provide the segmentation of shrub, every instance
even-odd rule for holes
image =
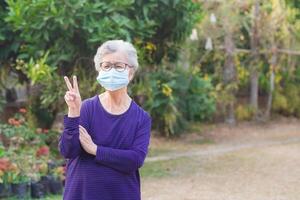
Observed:
[[[190,70],[185,70],[179,67],[176,68],[172,71],[163,66],[156,72],[150,74],[149,82],[148,84],[151,89],[148,95],[145,107],[149,110],[154,121],[154,127],[161,131],[163,135],[167,136],[176,135],[182,132],[186,127],[188,121],[201,121],[210,119],[215,109],[215,102],[213,88],[208,77],[201,77],[201,74],[196,71]]]
[[[284,89],[280,88],[276,91],[275,91],[273,104],[272,106],[273,110],[282,114],[289,116],[293,116],[300,117],[300,85],[295,83],[291,83],[289,82],[285,84]]]
[[[238,120],[248,120],[252,119],[254,113],[254,109],[250,106],[244,105],[238,105],[235,112],[236,116]]]

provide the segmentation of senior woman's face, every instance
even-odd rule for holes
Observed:
[[[124,54],[117,52],[115,53],[105,55],[102,59],[102,62],[109,62],[113,63],[120,62],[125,63],[129,65],[128,61],[127,56],[124,55]],[[129,70],[129,74],[128,75],[129,81],[131,81],[133,77],[134,71],[134,69],[129,67],[127,67],[126,70]]]

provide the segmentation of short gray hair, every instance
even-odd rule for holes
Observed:
[[[128,60],[128,64],[133,66],[135,71],[137,70],[139,65],[138,62],[137,52],[133,45],[131,43],[121,40],[109,40],[105,42],[97,49],[97,52],[95,56],[94,57],[94,61],[96,70],[99,71],[100,69],[100,62],[101,64],[103,58],[105,55],[117,52],[124,53]]]

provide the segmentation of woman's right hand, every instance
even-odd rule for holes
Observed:
[[[68,117],[79,117],[80,115],[81,103],[82,103],[77,81],[77,77],[75,76],[73,76],[73,87],[68,78],[69,77],[64,76],[64,79],[68,88],[68,91],[66,91],[64,98],[68,106]]]

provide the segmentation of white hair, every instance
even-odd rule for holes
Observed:
[[[137,52],[133,45],[131,43],[121,40],[109,40],[105,42],[97,49],[96,55],[94,57],[94,61],[96,70],[99,71],[100,69],[100,62],[101,64],[103,58],[105,55],[117,52],[124,53],[126,57],[127,55],[128,64],[132,66],[133,66],[135,71],[137,70],[139,65],[138,62]]]

